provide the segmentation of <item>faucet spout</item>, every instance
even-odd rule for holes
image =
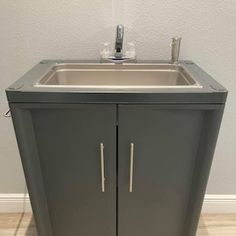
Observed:
[[[122,50],[123,46],[124,30],[124,26],[122,24],[118,24],[120,25],[117,25],[116,31],[116,35],[115,50],[115,57],[118,58],[122,58],[123,55]]]

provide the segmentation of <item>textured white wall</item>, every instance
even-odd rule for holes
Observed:
[[[125,26],[125,41],[134,41],[137,46],[137,54],[140,59],[168,59],[170,54],[169,44],[172,36],[178,35],[183,37],[181,53],[181,58],[193,60],[220,82],[228,88],[230,92],[216,152],[207,193],[236,194],[236,108],[236,13],[236,0],[217,0],[213,1],[195,0],[106,0],[56,0],[51,1],[45,0],[11,0],[0,0],[0,92],[0,109],[1,115],[7,107],[4,89],[42,59],[52,58],[75,59],[98,59],[101,44],[106,41],[113,42],[115,37],[115,25],[122,22]],[[0,116],[0,193],[24,192],[24,180],[21,169],[20,161],[15,142],[11,121]]]

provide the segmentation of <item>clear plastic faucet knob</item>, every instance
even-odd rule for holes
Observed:
[[[136,56],[135,44],[133,42],[129,42],[128,45],[127,49],[125,53],[125,56],[128,58],[135,58]]]
[[[110,43],[109,42],[105,42],[103,45],[103,47],[100,53],[102,59],[103,58],[109,58],[111,56],[111,52]]]

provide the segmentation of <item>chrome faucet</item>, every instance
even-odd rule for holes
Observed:
[[[179,37],[174,37],[173,39],[172,37],[171,50],[171,63],[176,64],[178,63],[180,48],[181,38]]]
[[[124,30],[124,26],[122,24],[118,24],[120,25],[117,25],[116,32],[115,50],[115,55],[114,53],[115,58],[119,58],[118,59],[123,57],[122,49],[123,47]]]
[[[107,42],[103,44],[103,48],[100,52],[101,58],[101,62],[111,62],[119,64],[119,63],[128,62],[136,62],[136,56],[135,45],[133,42],[129,42],[126,50],[124,54],[123,51],[123,47],[124,31],[124,27],[122,24],[118,24],[116,28],[116,38],[115,43],[114,50],[111,50],[110,45],[111,44]]]

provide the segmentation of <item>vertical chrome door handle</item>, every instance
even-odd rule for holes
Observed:
[[[105,192],[105,181],[104,166],[104,147],[103,143],[100,143],[100,150],[101,166],[101,178],[102,192]]]
[[[132,193],[133,191],[133,178],[134,162],[134,143],[130,143],[130,179],[129,192]]]

